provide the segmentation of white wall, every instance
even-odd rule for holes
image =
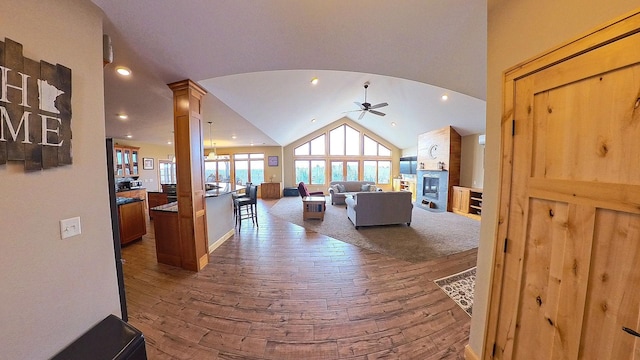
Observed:
[[[24,57],[65,65],[72,70],[72,143],[73,165],[25,174],[22,163],[0,165],[0,196],[1,200],[0,237],[0,359],[45,359],[51,356],[110,313],[120,315],[110,218],[105,149],[102,53],[102,15],[93,4],[86,0],[43,1],[39,0],[4,0],[0,17],[0,39],[9,38],[24,45]],[[60,239],[59,220],[77,216],[81,218],[83,234],[64,240]]]
[[[461,150],[461,161],[460,184],[461,186],[477,188],[483,188],[484,172],[484,151],[485,145],[479,145],[479,138],[480,134],[474,134],[462,137]]]
[[[562,0],[522,0],[516,1],[496,0],[491,2],[494,6],[488,10],[488,30],[487,117],[483,213],[480,243],[478,254],[478,273],[474,299],[474,313],[471,326],[470,344],[476,355],[481,355],[481,351],[486,321],[486,311],[495,233],[497,221],[497,201],[499,173],[500,145],[500,127],[502,96],[502,73],[507,69],[547,50],[563,43],[640,6],[637,0]]]

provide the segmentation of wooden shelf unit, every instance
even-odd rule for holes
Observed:
[[[393,179],[393,190],[396,191],[407,191],[412,193],[412,201],[416,201],[416,194],[417,196],[416,187],[416,182],[415,180],[407,179]]]
[[[482,210],[483,190],[475,188],[470,188],[458,186],[453,186],[453,191],[452,212],[462,215],[480,220]]]
[[[303,207],[303,220],[311,219],[315,219],[324,220],[325,209],[326,205],[326,201],[325,197],[321,196],[312,196],[308,197],[302,197]]]

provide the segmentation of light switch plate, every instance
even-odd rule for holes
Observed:
[[[60,220],[60,226],[61,238],[63,239],[81,234],[81,226],[80,217],[76,217],[67,219]]]

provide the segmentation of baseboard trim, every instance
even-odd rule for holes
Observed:
[[[470,346],[471,345],[467,344],[464,349],[464,354],[465,360],[480,360],[480,358],[478,357]]]
[[[232,229],[214,242],[214,243],[209,246],[208,250],[209,254],[212,253],[212,252],[235,234],[235,229]]]

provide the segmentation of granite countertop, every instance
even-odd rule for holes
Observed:
[[[172,202],[170,203],[161,205],[151,208],[152,211],[156,211],[171,212],[178,213],[178,202]]]
[[[116,200],[116,204],[118,205],[122,205],[130,203],[142,201],[141,199],[137,198],[119,197],[117,197]]]

